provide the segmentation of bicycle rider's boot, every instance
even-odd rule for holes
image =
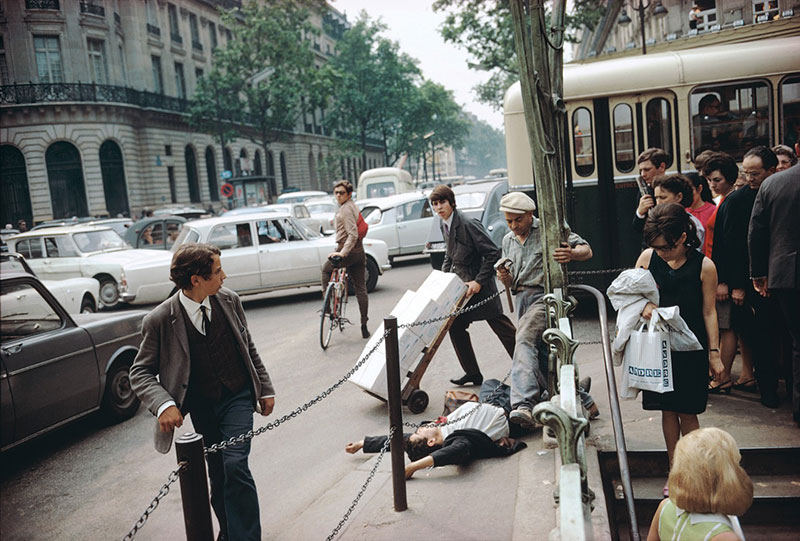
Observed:
[[[367,324],[362,324],[361,326],[361,330],[362,338],[367,339],[370,337],[370,333],[367,328]]]

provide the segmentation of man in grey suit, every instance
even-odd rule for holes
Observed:
[[[143,319],[143,340],[130,372],[132,388],[156,418],[155,445],[158,452],[167,453],[172,445],[174,429],[181,426],[185,415],[190,413],[195,430],[203,435],[206,446],[240,435],[253,428],[253,410],[269,416],[274,406],[274,390],[269,376],[253,344],[240,299],[234,292],[221,287],[226,276],[222,269],[219,249],[213,245],[192,243],[181,246],[173,256],[169,277],[180,291],[162,303]],[[207,456],[212,505],[220,525],[219,539],[244,540],[261,540],[258,494],[248,464],[250,446],[248,442]]]
[[[794,421],[800,426],[800,262],[797,255],[800,247],[800,163],[784,171],[772,175],[764,181],[756,196],[749,225],[750,273],[755,290],[764,297],[774,295],[781,307],[792,341],[792,374],[791,395]],[[796,150],[800,151],[800,144],[795,144]]]

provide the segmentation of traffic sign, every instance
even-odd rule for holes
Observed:
[[[228,179],[232,178],[233,174],[232,171],[228,170],[224,170],[223,172],[222,170],[221,177],[223,179]]]
[[[226,183],[221,186],[220,191],[221,195],[225,197],[229,197],[233,195],[234,190],[234,186],[230,183]]]

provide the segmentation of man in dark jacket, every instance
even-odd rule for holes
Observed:
[[[760,188],[756,197],[749,225],[749,244],[751,276],[754,288],[764,297],[772,295],[780,305],[792,342],[792,383],[790,391],[794,420],[800,427],[800,264],[798,260],[800,245],[800,164],[767,178]],[[800,149],[800,143],[795,147]]]
[[[744,156],[742,166],[748,184],[727,196],[718,209],[715,230],[712,257],[717,269],[718,278],[717,301],[724,301],[730,298],[733,302],[731,325],[753,352],[753,361],[762,404],[771,408],[777,407],[779,403],[777,392],[777,373],[772,341],[770,337],[770,316],[768,302],[756,292],[750,279],[748,245],[748,229],[755,200],[762,183],[776,171],[777,157],[768,147],[751,148]]]
[[[493,267],[500,257],[500,250],[488,235],[480,222],[461,215],[456,208],[454,192],[448,186],[440,185],[431,192],[430,199],[433,209],[441,219],[440,225],[446,244],[446,252],[441,271],[455,273],[467,286],[467,294],[470,298],[466,306],[475,305],[497,293]],[[510,319],[504,315],[500,298],[496,297],[484,305],[457,317],[452,324],[449,333],[455,351],[465,375],[449,380],[456,385],[474,384],[481,385],[483,378],[471,343],[468,327],[474,321],[485,320],[501,341],[509,356],[513,357],[516,330]]]
[[[405,437],[405,448],[411,462],[406,467],[406,478],[410,478],[418,470],[433,467],[465,464],[475,459],[508,456],[526,447],[525,443],[509,438],[510,428],[507,418],[510,408],[510,388],[497,380],[491,379],[483,383],[480,393],[480,402],[466,402],[437,424],[433,423],[421,426],[417,431]],[[352,454],[362,449],[366,453],[380,452],[388,436],[378,436],[347,444],[346,451]]]

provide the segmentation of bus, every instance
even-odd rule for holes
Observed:
[[[793,146],[800,134],[800,35],[729,44],[584,63],[564,64],[564,100],[566,104],[567,218],[573,230],[588,240],[595,255],[589,262],[571,265],[570,270],[608,270],[608,277],[585,281],[604,288],[616,275],[610,270],[632,266],[641,250],[641,237],[633,231],[631,224],[639,197],[636,156],[649,147],[663,148],[670,156],[666,173],[694,172],[693,157],[704,149],[726,151],[740,161],[747,150],[758,145],[772,146],[781,143]],[[503,104],[510,190],[533,190],[534,182],[519,82],[508,90]],[[712,118],[700,110],[701,102],[719,101],[720,112]]]

